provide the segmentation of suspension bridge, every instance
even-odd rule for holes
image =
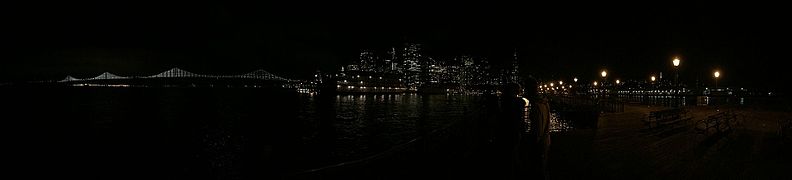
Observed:
[[[305,81],[286,78],[273,74],[262,69],[243,74],[229,75],[212,75],[195,73],[178,68],[173,68],[168,70],[154,75],[144,76],[121,76],[109,72],[105,72],[95,77],[79,78],[68,76],[56,82],[60,84],[70,86],[91,86],[114,87],[254,87],[270,87],[293,88],[312,88],[312,83]]]

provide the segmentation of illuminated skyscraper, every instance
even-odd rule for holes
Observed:
[[[366,49],[362,50],[359,56],[359,61],[360,61],[359,65],[359,69],[362,71],[371,72],[376,71],[378,67],[378,62],[377,64],[378,59],[376,55],[375,57],[374,51]]]
[[[421,76],[422,70],[422,63],[423,57],[420,52],[420,44],[410,43],[406,44],[402,53],[401,57],[403,61],[403,71],[405,82],[409,88],[414,89],[421,85],[422,81]]]
[[[507,80],[512,83],[520,83],[519,70],[518,55],[516,49],[515,49],[512,62],[510,67],[506,69],[508,69],[507,76]]]

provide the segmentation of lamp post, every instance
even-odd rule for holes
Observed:
[[[717,82],[720,75],[719,71],[715,71],[714,74],[715,86],[716,90],[718,87]]]
[[[599,82],[595,81],[593,82],[593,86],[594,87],[590,88],[594,90],[593,96],[594,94],[596,97],[597,92],[596,91],[598,88],[597,89],[598,83]]]
[[[576,84],[577,87],[578,78],[576,77],[574,77],[573,80],[574,83],[572,84]],[[570,86],[570,91],[571,91],[575,92],[572,90],[571,84]]]
[[[620,87],[619,89],[620,81],[621,80],[617,79],[615,80],[615,84],[613,88],[614,89],[614,93],[615,93],[618,98],[619,96]]]
[[[717,69],[713,74],[714,75],[715,85],[715,89],[713,91],[718,89],[718,87],[717,82],[720,75],[720,73]],[[715,105],[716,107],[716,111],[719,111],[719,107],[716,103]]]
[[[605,82],[607,82],[606,79],[607,75],[607,71],[606,70],[602,70],[600,74],[602,78],[602,87],[601,85],[602,89],[601,88],[603,96],[604,98],[605,92]]]
[[[656,79],[656,78],[653,74],[650,78],[651,82],[650,83],[650,87],[652,87],[652,89],[656,89],[655,83]]]
[[[678,90],[681,89],[680,86],[679,79],[678,81],[679,75],[678,71],[679,72],[678,68],[681,62],[681,60],[677,57],[676,56],[672,62],[672,63],[674,67],[675,75],[675,79],[673,87],[674,90],[677,90],[677,94],[678,94]]]
[[[677,85],[679,84],[678,77],[678,66],[680,65],[681,61],[679,58],[675,58],[672,62],[675,70],[675,84]]]

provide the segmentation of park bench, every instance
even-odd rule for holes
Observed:
[[[727,133],[734,129],[735,127],[739,125],[738,115],[731,111],[723,111],[707,117],[697,122],[695,128],[698,134],[702,134],[707,135],[716,134]]]
[[[683,108],[673,108],[675,109],[670,109],[655,111],[650,112],[644,120],[645,125],[648,129],[652,129],[666,127],[672,127],[679,123],[687,121],[693,118],[688,116],[688,111]]]

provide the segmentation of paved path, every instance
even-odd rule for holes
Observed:
[[[669,131],[646,130],[641,120],[651,111],[661,109],[656,107],[638,106],[627,106],[624,113],[605,114],[601,116],[598,130],[579,130],[575,132],[555,134],[552,141],[550,159],[550,179],[581,179],[585,178],[630,179],[755,179],[784,179],[792,176],[792,166],[791,143],[783,141],[775,135],[770,126],[778,116],[767,112],[756,112],[731,108],[745,115],[746,126],[726,136],[705,136],[694,132],[690,126]],[[691,112],[694,122],[716,112],[714,108],[702,107],[692,107]]]

